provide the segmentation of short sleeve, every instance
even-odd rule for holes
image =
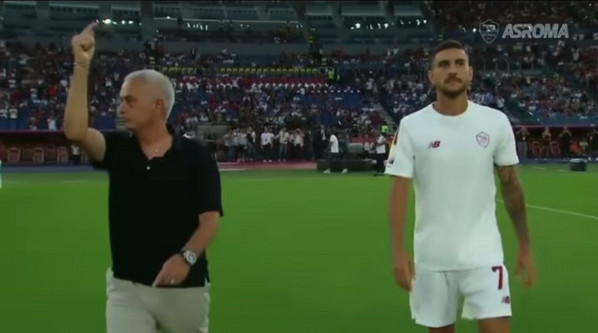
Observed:
[[[506,116],[502,116],[501,119],[501,123],[499,131],[499,140],[495,148],[494,155],[494,160],[496,165],[501,166],[507,166],[519,164],[519,160],[516,149],[515,136],[510,122]]]
[[[126,139],[126,135],[121,132],[103,132],[106,148],[103,160],[98,162],[99,161],[92,161],[91,164],[94,169],[105,170],[109,170],[113,168],[115,157],[119,155],[118,149],[124,147],[124,142]]]
[[[405,127],[405,122],[401,122],[393,140],[390,150],[385,172],[386,174],[408,178],[412,178],[414,173],[414,167],[415,159],[412,142]]]
[[[221,185],[220,176],[217,163],[211,154],[202,146],[199,147],[199,201],[197,214],[213,211],[218,211],[220,216],[224,216],[221,199]]]

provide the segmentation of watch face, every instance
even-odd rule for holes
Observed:
[[[195,264],[196,260],[197,259],[195,254],[193,252],[189,251],[185,251],[184,254],[185,259],[191,264]]]

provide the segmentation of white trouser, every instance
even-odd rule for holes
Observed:
[[[111,269],[109,269],[106,276],[107,288],[106,323],[108,333],[156,333],[160,331],[167,333],[208,333],[210,301],[209,286],[189,288],[156,288],[115,278]]]

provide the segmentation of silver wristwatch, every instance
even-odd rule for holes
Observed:
[[[189,250],[182,250],[180,253],[186,262],[191,266],[195,265],[195,264],[197,261],[197,255],[193,252]]]

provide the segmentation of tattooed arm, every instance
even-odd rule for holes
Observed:
[[[497,167],[500,180],[503,199],[509,215],[514,225],[519,242],[520,248],[525,249],[529,249],[530,245],[530,240],[527,225],[527,219],[523,188],[520,181],[516,166],[501,166]]]
[[[497,169],[501,185],[501,190],[504,202],[509,215],[513,223],[519,243],[519,251],[516,269],[516,274],[519,278],[524,268],[526,272],[525,286],[530,287],[534,284],[536,277],[535,266],[533,261],[529,234],[527,224],[527,219],[523,188],[520,181],[516,166],[498,166]]]

